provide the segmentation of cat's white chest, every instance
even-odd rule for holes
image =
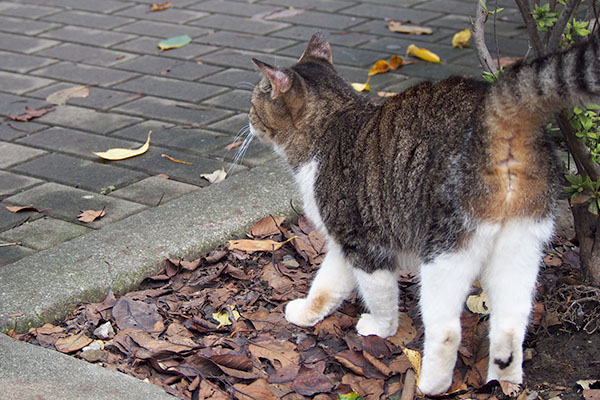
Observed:
[[[299,186],[303,199],[305,213],[315,225],[316,227],[321,229],[326,232],[316,200],[314,188],[318,166],[317,160],[313,160],[301,166],[297,171],[295,175],[295,178]]]

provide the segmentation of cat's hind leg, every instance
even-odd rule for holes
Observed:
[[[296,299],[287,304],[285,311],[285,317],[287,321],[296,325],[304,327],[308,327],[313,326],[334,311],[350,294],[356,288],[356,283],[352,268],[342,253],[338,245],[331,240],[328,242],[328,251],[312,283],[308,294],[306,298]]]
[[[507,381],[516,384],[522,383],[522,369],[523,353],[522,346],[526,332],[535,289],[536,280],[544,244],[548,242],[553,232],[553,223],[551,219],[536,221],[529,219],[520,219],[507,222],[503,227],[496,242],[488,264],[484,266],[480,280],[488,298],[490,310],[490,353],[487,380]]]
[[[357,332],[363,336],[374,335],[384,338],[394,335],[398,328],[398,300],[399,292],[397,272],[384,269],[377,270],[371,273],[355,268],[354,272],[359,289],[360,294],[369,312],[362,314],[356,326]]]

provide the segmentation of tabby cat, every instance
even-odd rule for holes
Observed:
[[[527,328],[542,250],[552,236],[558,171],[551,146],[540,127],[551,113],[597,96],[600,91],[600,67],[597,41],[529,62],[522,62],[504,73],[495,85],[463,77],[452,77],[437,83],[420,83],[380,105],[359,94],[337,74],[333,66],[331,47],[322,33],[316,33],[295,66],[281,69],[253,59],[265,77],[254,89],[249,117],[251,133],[274,147],[289,164],[302,192],[305,212],[327,237],[328,252],[306,297],[289,302],[284,313],[288,322],[305,327],[312,326],[334,311],[356,288],[369,312],[362,315],[356,326],[359,335],[393,336],[398,329],[398,269],[420,271],[420,306],[425,329],[424,355],[418,387],[423,394],[440,394],[450,387],[461,335],[460,316],[466,296],[477,278],[488,295],[490,310],[490,359],[487,379],[522,383],[522,345]]]

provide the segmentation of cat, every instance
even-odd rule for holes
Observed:
[[[423,82],[379,104],[356,92],[334,70],[331,48],[323,33],[315,33],[296,65],[288,68],[276,68],[258,60],[251,60],[264,75],[253,91],[249,117],[251,134],[270,144],[287,161],[300,188],[306,214],[326,236],[328,252],[305,298],[293,300],[285,307],[286,320],[301,327],[311,327],[335,310],[356,288],[369,312],[362,314],[355,328],[362,335],[393,336],[398,329],[398,269],[419,270],[420,308],[425,330],[424,353],[418,387],[422,394],[441,394],[450,387],[461,337],[460,314],[473,282],[478,278],[487,295],[490,309],[490,354],[487,379],[522,384],[522,346],[529,319],[541,256],[552,235],[560,171],[551,144],[540,127],[551,113],[597,97],[600,91],[600,67],[597,41],[529,62],[521,62],[503,73],[495,84],[463,77],[451,77],[437,83]]]

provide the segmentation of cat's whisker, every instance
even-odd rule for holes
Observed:
[[[236,87],[238,89],[248,89],[253,90],[256,85],[255,83],[249,82],[247,81],[237,82]]]
[[[227,172],[228,174],[237,166],[241,165],[243,159],[254,136],[251,132],[249,126],[244,126],[239,132],[236,136],[233,143],[242,142],[237,148],[237,151],[231,162],[231,165]]]

